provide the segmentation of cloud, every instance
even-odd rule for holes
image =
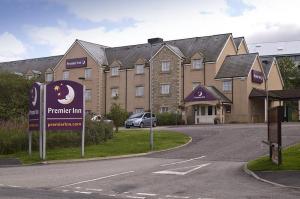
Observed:
[[[26,50],[26,49],[23,43],[19,40],[12,34],[8,32],[4,32],[4,33],[0,35],[0,61],[9,61],[23,58],[25,56]]]
[[[266,39],[279,40],[290,37],[290,39],[297,38],[300,28],[298,24],[300,2],[291,0],[281,1],[255,0],[238,0],[239,5],[229,4],[227,0],[217,0],[203,1],[193,0],[189,1],[169,0],[160,1],[156,0],[151,1],[133,0],[128,3],[124,0],[106,1],[91,0],[89,3],[79,0],[70,1],[66,0],[61,0],[56,2],[66,7],[67,11],[74,15],[74,20],[79,19],[99,23],[100,25],[83,29],[73,27],[66,22],[61,22],[56,26],[27,26],[26,31],[35,45],[49,46],[52,55],[65,53],[75,39],[80,39],[108,46],[117,46],[128,45],[146,42],[148,38],[155,37],[161,37],[168,40],[232,32],[234,36],[245,36],[247,41],[253,42]],[[232,17],[232,13],[228,13],[228,9],[236,9],[238,14]],[[114,24],[111,28],[107,28],[104,22]],[[129,25],[121,26],[127,20]]]

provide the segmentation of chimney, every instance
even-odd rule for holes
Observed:
[[[150,38],[149,40],[148,38],[148,43],[152,45],[158,43],[163,43],[163,39],[161,38]]]

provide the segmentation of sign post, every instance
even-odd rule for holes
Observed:
[[[273,163],[280,165],[282,162],[281,145],[282,147],[281,130],[281,125],[283,117],[283,108],[282,106],[278,106],[278,107],[271,108],[268,113],[269,113],[268,122],[268,142],[270,146],[270,154],[269,156]]]
[[[29,111],[28,117],[29,123],[28,133],[29,139],[29,143],[28,141],[29,147],[29,155],[33,154],[32,153],[32,133],[33,131],[37,131],[41,132],[41,115],[42,117],[41,110],[41,92],[42,84],[37,82],[33,84],[30,90]],[[41,158],[41,154],[42,144],[40,141],[40,156]]]
[[[76,82],[72,81],[64,80],[52,82],[44,86],[44,114],[43,137],[43,160],[47,159],[46,158],[46,132],[49,130],[75,130],[82,131],[82,144],[81,155],[84,156],[84,132],[85,115],[84,86]]]

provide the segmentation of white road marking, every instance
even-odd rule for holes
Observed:
[[[82,181],[74,183],[61,186],[60,186],[56,188],[60,188],[76,185],[81,184],[83,183],[96,181],[109,178],[114,177],[121,175],[132,173],[135,171],[127,171],[129,172],[124,172],[111,175],[102,177],[89,180]]]
[[[74,187],[77,189],[81,189],[81,187]]]
[[[126,196],[126,198],[130,198],[139,199],[145,199],[145,197],[133,196]]]
[[[5,186],[2,184],[0,184],[0,186]]]
[[[89,192],[79,191],[73,191],[76,193],[87,194],[91,194],[93,192]]]
[[[62,190],[62,192],[69,192],[69,190],[64,190],[66,189]]]
[[[9,187],[18,188],[22,186],[10,185],[6,185]]]
[[[165,196],[168,198],[172,198],[183,199],[187,199],[191,197],[187,196],[178,196],[170,195]]]
[[[116,197],[116,195],[115,194],[111,194],[107,196]]]
[[[160,166],[164,167],[162,166],[167,166],[172,165],[184,163],[199,159],[203,158],[206,156],[201,156],[199,157],[190,159],[182,161],[175,162],[161,165]]]
[[[137,193],[137,195],[151,196],[157,196],[157,194],[147,193]]]
[[[90,191],[94,191],[101,192],[103,190],[101,189],[95,189],[91,188],[87,188],[84,190]]]
[[[154,172],[152,173],[156,174],[164,174],[179,175],[185,175],[199,169],[209,165],[212,163],[207,163],[205,164],[197,165],[193,166],[178,168],[170,170],[166,170]],[[188,169],[190,168],[194,168],[189,170],[185,172],[176,171],[179,170],[184,169]]]

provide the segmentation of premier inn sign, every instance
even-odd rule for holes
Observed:
[[[264,76],[262,72],[254,70],[251,71],[252,77],[252,82],[260,84],[263,83],[264,79]]]
[[[66,62],[66,68],[68,69],[77,68],[86,67],[87,65],[87,57],[83,57],[81,58],[67,59]]]
[[[64,80],[56,81],[46,85],[46,103],[45,109],[46,121],[46,130],[82,130],[83,126],[84,108],[84,101],[83,86],[76,82]]]
[[[41,84],[39,83],[34,83],[31,89],[30,90],[29,97],[30,95],[29,109],[29,131],[39,131],[40,129],[40,102]]]

